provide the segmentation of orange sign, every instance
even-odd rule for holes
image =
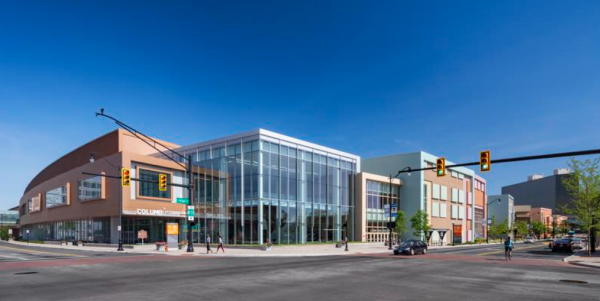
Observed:
[[[176,223],[167,223],[167,235],[177,235],[179,234],[178,230],[178,224]]]

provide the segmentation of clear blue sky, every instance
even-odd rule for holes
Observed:
[[[13,1],[2,4],[0,11],[0,156],[1,210],[16,205],[27,184],[40,170],[69,151],[115,128],[114,124],[93,116],[99,107],[154,136],[183,145],[261,127],[366,157],[422,150],[456,161],[475,161],[480,150],[490,147],[495,158],[570,150],[600,148],[600,1],[302,1],[95,1],[51,2]],[[498,193],[504,185],[520,182],[533,173],[551,174],[553,168],[565,166],[565,159],[496,166],[486,175],[491,193]]]

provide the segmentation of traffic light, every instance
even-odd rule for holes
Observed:
[[[165,174],[159,174],[159,190],[162,191],[167,191],[167,175]]]
[[[121,170],[121,174],[122,186],[125,187],[125,186],[129,187],[131,183],[131,180],[130,169],[126,168],[122,168]]]
[[[445,158],[438,158],[437,160],[436,169],[436,173],[438,177],[441,177],[446,175],[445,160]]]
[[[486,172],[491,170],[491,160],[490,151],[484,151],[480,152],[480,171],[482,172]]]

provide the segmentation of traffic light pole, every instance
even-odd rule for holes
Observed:
[[[193,194],[193,184],[192,186],[193,180],[192,158],[191,155],[188,158],[188,190],[189,204],[194,207]],[[187,252],[194,252],[193,243],[193,229],[192,229],[195,216],[191,220],[187,217],[188,229],[188,245]],[[195,206],[194,208],[194,213],[195,211]]]
[[[123,185],[119,182],[119,221],[118,232],[119,236],[118,247],[117,251],[124,251],[123,246],[123,241],[122,236],[123,238],[122,232],[123,228],[122,221],[122,213],[123,209],[122,200],[123,188],[122,190]],[[120,164],[119,166],[119,170],[121,170],[122,166]]]

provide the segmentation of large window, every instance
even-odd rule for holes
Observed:
[[[68,205],[68,185],[67,185],[48,191],[45,195],[46,203],[46,207],[50,208],[52,207],[64,205]]]
[[[36,212],[41,210],[41,208],[40,195],[38,194],[30,199],[28,202],[29,212]]]
[[[102,198],[102,179],[99,175],[91,178],[85,179],[78,182],[78,195],[79,201],[93,200]]]
[[[139,169],[139,177],[141,181],[139,181],[139,196],[144,197],[171,199],[171,188],[169,184],[167,187],[167,191],[160,191],[158,185],[159,176],[159,172],[150,170],[143,169]],[[171,175],[167,173],[162,173],[167,175],[167,183],[170,184],[171,182]]]

